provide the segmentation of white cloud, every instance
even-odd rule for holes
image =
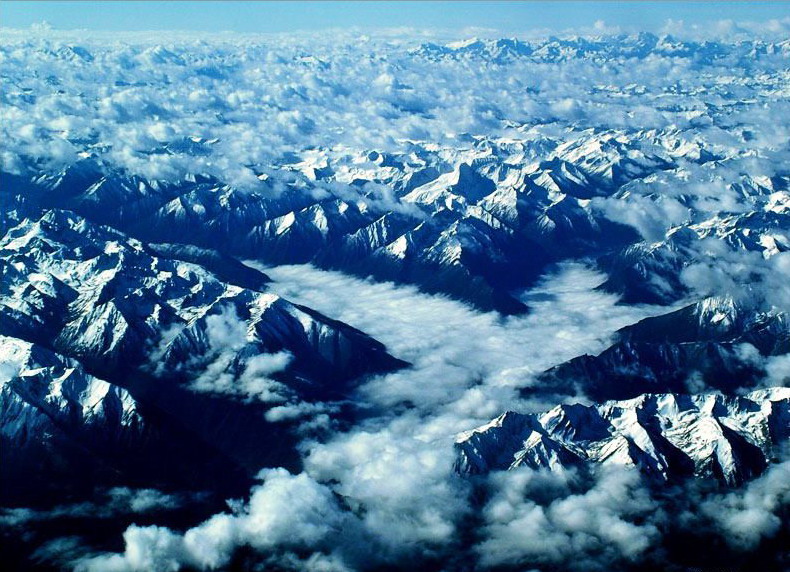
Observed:
[[[269,376],[287,369],[293,358],[292,353],[283,350],[273,353],[252,355],[239,361],[240,352],[249,341],[246,322],[242,321],[232,306],[222,308],[221,313],[209,315],[205,320],[205,337],[210,350],[206,355],[194,356],[187,365],[188,369],[201,372],[190,382],[190,388],[197,392],[221,394],[242,397],[267,403],[279,403],[287,401],[292,392],[284,383],[274,380]]]
[[[715,528],[719,530],[730,545],[743,550],[754,549],[763,538],[774,536],[782,527],[782,515],[790,504],[790,462],[786,461],[772,467],[762,476],[746,485],[743,490],[738,490],[704,499],[701,504],[702,513],[711,520]]]
[[[35,522],[67,518],[87,518],[110,519],[116,518],[120,515],[141,514],[178,509],[190,501],[190,495],[165,493],[155,489],[136,489],[125,487],[115,487],[111,489],[99,491],[94,500],[75,503],[58,505],[46,510],[23,508],[8,508],[0,509],[0,527],[22,527]]]
[[[412,364],[412,369],[371,380],[361,389],[362,397],[381,407],[388,407],[407,401],[426,413],[442,405],[468,407],[467,401],[480,408],[479,391],[483,387],[504,401],[480,411],[478,419],[490,417],[490,412],[513,400],[513,389],[531,384],[534,375],[554,365],[583,353],[596,353],[604,349],[617,329],[667,309],[617,305],[617,296],[594,290],[605,277],[579,264],[563,265],[554,275],[523,296],[533,311],[527,316],[503,317],[495,313],[478,312],[459,302],[442,297],[422,294],[415,288],[352,278],[337,272],[321,271],[309,266],[284,266],[264,269],[275,282],[273,286],[284,297],[314,308],[362,330],[385,344],[391,354]]]
[[[495,474],[491,480],[492,496],[483,509],[484,524],[481,533],[483,540],[477,547],[483,566],[514,565],[559,565],[568,570],[595,570],[610,569],[619,561],[635,560],[659,539],[659,531],[652,522],[644,522],[658,506],[644,487],[637,472],[620,469],[604,469],[599,478],[590,484],[582,484],[574,473],[555,474],[531,471],[527,469]]]
[[[166,528],[155,526],[132,526],[124,534],[126,549],[122,555],[98,556],[78,563],[77,570],[88,572],[113,571],[176,571],[186,565],[204,569],[216,569],[227,565],[235,548],[240,545],[249,545],[261,551],[330,550],[341,542],[348,542],[353,535],[353,517],[342,510],[331,489],[316,482],[305,474],[292,475],[284,469],[270,469],[259,473],[263,483],[252,490],[250,499],[240,512],[219,514],[181,535]]]
[[[786,354],[767,358],[764,365],[766,373],[766,378],[764,384],[767,386],[790,386],[790,355]]]
[[[89,144],[101,144],[106,161],[136,174],[156,178],[180,178],[191,172],[207,172],[243,189],[264,189],[248,167],[270,169],[285,152],[319,147],[363,153],[370,149],[409,151],[410,141],[459,148],[463,140],[451,134],[512,135],[511,124],[541,125],[558,119],[560,129],[599,127],[638,130],[674,126],[684,131],[707,119],[711,130],[728,131],[729,116],[747,116],[757,138],[750,147],[774,148],[788,126],[773,119],[781,115],[782,76],[773,73],[783,67],[768,56],[752,62],[743,52],[711,62],[701,74],[695,60],[660,49],[634,66],[630,58],[574,56],[546,62],[521,56],[490,66],[475,65],[466,58],[425,59],[412,53],[427,37],[417,31],[384,32],[366,40],[366,49],[359,49],[359,33],[289,36],[217,36],[210,38],[171,33],[165,46],[160,36],[147,34],[81,35],[45,30],[17,32],[4,29],[3,65],[12,79],[0,116],[0,127],[9,156],[5,168],[22,170],[20,158],[37,157],[49,170],[73,162]],[[760,99],[767,108],[749,104],[737,110],[704,108],[699,90],[742,90],[742,100]],[[209,155],[152,152],[184,137],[218,138]],[[786,19],[763,26],[725,24],[715,33],[786,33]],[[746,86],[732,79],[733,69],[754,65],[767,73]],[[666,86],[676,81],[686,85],[692,96],[667,93]],[[597,36],[619,32],[599,21],[589,32]],[[535,40],[538,53],[559,49],[550,39]],[[83,49],[92,55],[91,61],[73,55]],[[593,38],[594,50],[608,45]],[[51,126],[57,132],[41,133],[42,126]],[[689,108],[699,109],[701,115],[689,116]]]
[[[470,483],[452,473],[454,434],[476,425],[510,407],[539,408],[542,404],[517,399],[517,390],[545,368],[583,352],[602,350],[615,330],[650,314],[652,309],[617,306],[617,297],[593,290],[604,277],[579,265],[568,265],[525,296],[535,308],[529,316],[504,318],[494,313],[480,313],[454,300],[422,294],[414,287],[372,282],[304,266],[267,268],[278,293],[329,314],[367,332],[386,344],[390,353],[415,365],[409,369],[369,380],[353,399],[364,416],[358,426],[346,433],[329,433],[328,440],[304,442],[305,472],[294,477],[281,470],[264,472],[264,484],[254,489],[241,514],[217,516],[187,532],[182,540],[174,541],[169,530],[129,530],[126,554],[96,561],[101,563],[170,562],[174,554],[184,562],[206,567],[223,565],[231,549],[243,543],[288,553],[293,541],[318,552],[340,545],[334,555],[355,570],[365,561],[398,562],[400,558],[422,558],[441,553],[455,542],[469,510]],[[230,315],[218,315],[211,324],[216,346],[236,348],[245,338]],[[272,420],[304,414],[301,406],[285,406],[271,409]],[[340,526],[349,540],[328,542]],[[342,496],[346,509],[329,500],[334,494]],[[315,411],[309,411],[305,424],[315,423]],[[298,494],[302,500],[285,502]]]
[[[781,252],[766,259],[761,252],[738,250],[733,250],[721,241],[710,238],[700,241],[696,247],[699,254],[694,261],[681,272],[682,281],[702,296],[713,295],[724,292],[740,300],[754,305],[783,310],[790,308],[790,252]]]

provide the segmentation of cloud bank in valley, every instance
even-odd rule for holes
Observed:
[[[81,562],[80,570],[169,569],[183,564],[206,570],[226,566],[238,546],[253,546],[268,564],[310,570],[355,570],[397,564],[474,558],[481,566],[557,566],[574,570],[597,570],[660,559],[663,537],[673,531],[688,529],[725,539],[734,550],[747,550],[777,532],[776,521],[788,506],[787,463],[777,465],[741,491],[715,492],[691,482],[668,492],[657,490],[636,471],[615,467],[554,473],[526,469],[494,474],[478,483],[453,474],[453,436],[507,409],[539,410],[545,402],[520,400],[516,390],[543,369],[577,354],[602,350],[616,329],[662,309],[616,305],[617,296],[594,290],[603,277],[581,265],[566,265],[524,296],[535,309],[529,316],[504,318],[492,313],[479,313],[454,300],[422,294],[412,287],[373,282],[304,266],[266,268],[278,291],[297,302],[307,303],[369,332],[387,344],[393,354],[414,364],[410,369],[368,380],[353,398],[362,413],[359,422],[348,431],[309,438],[302,444],[305,471],[294,475],[280,469],[262,471],[248,501],[181,534],[157,527],[131,527],[125,535],[126,552]],[[666,496],[684,500],[681,520],[665,512]]]

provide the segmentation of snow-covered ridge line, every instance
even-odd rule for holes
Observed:
[[[712,477],[731,485],[738,484],[762,471],[777,452],[776,448],[790,437],[790,388],[778,387],[751,392],[740,397],[717,394],[686,395],[672,394],[646,394],[627,401],[611,401],[596,405],[560,405],[545,413],[527,415],[508,411],[486,425],[459,435],[456,444],[458,453],[457,472],[472,474],[524,466],[557,470],[587,462],[637,467],[648,475],[666,480],[692,475]]]
[[[212,271],[196,263],[202,259],[209,267],[218,260],[200,249],[170,248],[160,245],[152,248],[109,227],[96,225],[70,212],[52,209],[35,218],[22,220],[0,239],[0,261],[5,275],[0,297],[0,314],[4,319],[2,330],[57,346],[69,355],[127,367],[152,359],[160,376],[175,375],[182,379],[186,371],[199,369],[194,361],[230,350],[243,364],[258,354],[298,353],[297,366],[300,359],[310,364],[307,371],[301,369],[297,377],[315,381],[315,377],[354,377],[379,361],[397,363],[385,353],[383,346],[362,333],[304,307],[298,307],[267,291],[262,274],[237,263],[245,282],[252,282],[250,289],[219,279]],[[225,273],[240,272],[230,264],[222,267]]]
[[[314,262],[324,267],[420,284],[429,291],[449,293],[485,308],[515,313],[524,309],[509,290],[525,286],[553,262],[575,256],[597,257],[610,275],[606,288],[624,295],[626,302],[669,302],[687,293],[680,273],[697,256],[704,241],[717,240],[732,250],[759,253],[767,260],[790,249],[785,223],[788,175],[734,174],[731,164],[752,159],[724,155],[731,151],[710,147],[694,134],[671,129],[631,132],[589,129],[567,135],[567,140],[533,134],[522,140],[470,137],[463,148],[453,149],[414,144],[410,153],[354,152],[347,149],[317,148],[287,157],[245,193],[211,176],[192,176],[183,181],[162,181],[127,175],[96,154],[57,172],[17,176],[4,174],[3,191],[30,206],[69,208],[92,220],[116,227],[149,242],[180,242],[187,236],[193,245],[211,246],[220,236],[228,251],[243,258],[261,257],[269,263]],[[690,175],[705,179],[687,190]],[[724,198],[716,188],[726,186],[726,210],[720,210]]]
[[[15,446],[22,448],[32,442],[45,439],[48,434],[62,430],[88,433],[92,429],[97,432],[92,436],[109,441],[123,438],[124,431],[133,434],[142,432],[142,419],[137,411],[137,403],[126,390],[85,373],[78,361],[64,357],[25,341],[0,335],[0,435]]]
[[[673,49],[677,51],[678,46],[699,46],[765,44],[787,45],[788,41],[786,37],[789,26],[785,23],[777,23],[778,27],[754,25],[740,28],[736,33],[725,34],[712,32],[706,37],[699,33],[695,35],[679,30],[672,32],[610,32],[560,31],[552,33],[533,31],[510,35],[481,31],[475,36],[465,36],[455,30],[404,28],[383,28],[365,31],[353,28],[340,28],[324,30],[306,30],[298,32],[265,32],[251,33],[226,31],[198,32],[188,30],[124,31],[81,30],[57,29],[45,23],[25,28],[0,27],[0,38],[7,42],[78,42],[88,46],[147,45],[177,46],[182,43],[208,43],[222,45],[315,45],[327,47],[361,42],[381,48],[396,46],[434,46],[456,51],[475,50],[481,47],[518,48],[526,46],[533,49],[548,45],[582,46],[602,50],[606,46],[634,45],[644,49]],[[684,56],[689,53],[680,51],[676,55]]]

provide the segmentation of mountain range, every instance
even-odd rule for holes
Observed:
[[[697,41],[641,33],[620,36],[418,42],[380,41],[374,48],[248,45],[126,46],[14,38],[0,52],[9,65],[0,100],[16,130],[0,169],[0,504],[0,533],[12,552],[40,538],[4,532],[2,519],[17,510],[74,501],[108,490],[210,491],[223,501],[250,495],[204,523],[179,522],[181,532],[128,528],[122,570],[206,568],[238,562],[289,568],[358,568],[368,556],[384,569],[450,562],[450,549],[480,558],[492,541],[495,489],[528,473],[561,480],[567,474],[596,475],[600,467],[633,469],[653,487],[682,487],[699,480],[723,496],[768,486],[783,466],[790,429],[788,370],[790,347],[790,178],[782,119],[787,93],[788,40]],[[410,361],[369,333],[316,308],[283,297],[271,267],[309,263],[330,278],[340,275],[449,304],[508,329],[557,296],[542,287],[572,262],[602,278],[592,292],[640,316],[612,333],[582,331],[578,315],[549,344],[593,338],[599,347],[530,373],[503,368],[494,384],[474,360],[456,351],[448,361],[472,381],[458,389],[422,375],[424,363],[446,359],[440,338]],[[415,401],[391,399],[386,390],[396,383],[423,388],[439,405],[431,419]],[[149,553],[165,559],[130,564],[139,530],[165,535]],[[304,487],[311,506],[295,516],[288,511],[288,486]],[[376,104],[376,120],[392,126],[392,135],[377,141],[364,123]],[[326,528],[346,527],[362,548],[350,550]],[[192,535],[221,538],[196,557]],[[762,506],[786,516],[787,506],[771,495]],[[277,534],[307,521],[305,539]],[[85,129],[77,109],[88,104],[96,119]],[[54,565],[42,557],[42,570],[74,567],[81,559]],[[101,550],[119,551],[118,539],[104,539]],[[554,570],[579,568],[545,556]],[[292,514],[283,527],[268,514]],[[412,319],[441,321],[415,310]]]

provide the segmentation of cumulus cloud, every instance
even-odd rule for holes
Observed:
[[[412,545],[419,552],[453,543],[469,507],[467,485],[452,473],[454,434],[485,421],[509,408],[536,409],[545,406],[542,401],[530,402],[517,398],[519,388],[532,383],[534,374],[580,353],[600,351],[617,329],[659,310],[654,308],[617,306],[617,297],[594,290],[604,277],[580,265],[567,265],[524,296],[534,309],[529,316],[503,318],[495,313],[478,312],[461,303],[441,297],[422,294],[414,287],[372,282],[303,266],[267,268],[279,293],[335,316],[383,341],[392,354],[413,364],[409,369],[369,380],[353,399],[369,417],[355,430],[325,442],[305,442],[304,447],[306,470],[321,481],[336,482],[335,491],[364,508],[363,525],[396,555]]]
[[[266,403],[274,403],[286,401],[291,392],[286,385],[271,378],[272,374],[285,370],[294,357],[287,350],[274,353],[256,355],[244,360],[240,374],[235,367],[231,367],[233,362],[237,357],[236,353],[227,352],[216,355],[213,361],[207,364],[198,376],[190,383],[190,387],[193,391],[237,396],[259,400]]]
[[[484,524],[480,532],[482,540],[476,549],[481,554],[481,563],[485,566],[516,565],[561,565],[564,570],[609,570],[618,563],[636,560],[658,541],[660,533],[650,516],[654,518],[658,503],[652,499],[636,471],[606,468],[597,479],[588,484],[573,472],[552,473],[520,470],[495,474],[489,483],[492,493],[482,512]]]
[[[770,466],[764,474],[740,489],[718,491],[708,483],[692,480],[673,487],[658,487],[642,480],[638,472],[618,467],[598,467],[590,471],[567,470],[558,472],[536,471],[524,468],[493,474],[486,484],[490,494],[482,512],[485,525],[479,530],[480,540],[475,549],[480,554],[481,562],[491,565],[554,567],[570,570],[612,570],[639,562],[669,566],[663,548],[663,540],[670,535],[682,535],[689,539],[689,547],[721,538],[733,550],[731,562],[740,567],[738,554],[747,554],[766,539],[774,538],[781,528],[783,516],[790,505],[790,488],[788,484],[788,464],[786,460]]]
[[[723,494],[714,495],[703,500],[701,504],[702,513],[712,521],[714,527],[720,531],[729,544],[738,549],[745,550],[754,549],[762,539],[774,536],[781,528],[783,515],[790,503],[790,462],[786,461],[772,467],[762,476],[746,485],[744,489]]]
[[[249,502],[235,512],[218,514],[182,535],[158,526],[132,526],[124,534],[126,549],[122,555],[101,556],[79,562],[76,568],[84,572],[100,571],[177,570],[184,566],[191,566],[200,569],[216,569],[227,565],[236,546],[249,545],[263,552],[277,550],[288,555],[296,562],[295,551],[308,549],[313,552],[330,551],[353,539],[354,516],[343,510],[331,489],[315,481],[305,474],[293,475],[284,469],[271,469],[260,472],[263,483],[252,490]]]
[[[502,567],[520,569],[606,570],[667,564],[662,543],[667,536],[685,535],[702,546],[721,538],[731,550],[731,561],[736,565],[763,541],[776,537],[790,503],[788,461],[770,465],[767,471],[742,489],[720,491],[703,482],[691,480],[669,488],[645,481],[638,471],[615,465],[552,471],[527,468],[497,472],[474,482],[448,479],[439,473],[415,486],[406,475],[427,460],[402,457],[401,471],[389,474],[394,480],[388,488],[370,472],[369,455],[381,451],[382,442],[360,432],[346,440],[344,452],[352,456],[330,462],[335,471],[355,473],[354,464],[362,462],[353,486],[346,473],[340,486],[322,483],[305,473],[294,475],[282,469],[267,469],[259,475],[263,482],[252,489],[248,503],[232,503],[230,512],[219,514],[182,533],[158,526],[131,526],[124,535],[125,552],[76,558],[73,563],[82,572],[197,569],[204,570],[224,569],[240,546],[255,548],[259,564],[294,570],[373,570],[385,565],[409,569],[433,558],[450,569],[463,569],[471,563],[481,568]],[[474,486],[480,517],[465,521],[471,510],[469,495]],[[453,511],[458,511],[455,527],[440,520]],[[377,464],[383,466],[397,460],[387,456]],[[446,487],[445,495],[436,486]]]
[[[720,293],[727,293],[739,300],[758,307],[762,306],[779,310],[790,308],[790,253],[782,252],[767,258],[760,252],[731,249],[724,241],[709,238],[696,245],[699,256],[681,272],[681,280],[700,295],[716,295]]]
[[[649,242],[656,242],[664,239],[669,228],[690,221],[690,208],[663,192],[659,191],[651,196],[636,194],[624,200],[599,199],[594,202],[608,219],[633,227],[640,233],[643,239]]]
[[[422,57],[427,39],[442,43],[458,37],[404,30],[363,37],[358,33],[290,36],[217,36],[208,39],[169,33],[167,43],[149,34],[89,35],[45,30],[3,31],[2,62],[13,80],[0,113],[5,169],[23,173],[35,157],[36,167],[52,171],[77,160],[84,153],[97,153],[109,164],[148,178],[174,180],[192,173],[209,173],[239,188],[264,192],[270,189],[255,176],[262,171],[277,179],[278,161],[285,153],[321,148],[354,155],[372,149],[407,152],[414,141],[451,148],[462,146],[464,135],[515,135],[514,126],[547,126],[553,130],[592,127],[637,130],[652,128],[719,129],[736,115],[747,115],[762,148],[774,147],[786,125],[774,121],[785,104],[774,95],[781,87],[781,78],[769,74],[745,87],[732,74],[732,69],[759,68],[768,72],[783,68],[781,60],[766,53],[755,59],[748,53],[749,45],[725,44],[733,53],[708,62],[708,47],[677,45],[667,38],[635,66],[631,56],[605,50],[624,41],[617,31],[598,21],[577,49],[568,50],[561,42],[575,43],[579,38],[533,38],[532,55],[499,59],[491,66],[474,65],[474,53],[458,52],[459,57]],[[759,98],[768,109],[749,104],[739,109],[708,108],[690,103],[687,95],[709,87],[710,76],[717,76],[717,85],[744,91],[742,101]],[[787,22],[781,19],[766,26],[739,27],[759,51],[762,47],[753,34],[786,32]],[[214,141],[196,154],[183,141]],[[696,49],[705,63],[706,74],[699,73]],[[630,94],[613,99],[611,93]],[[674,84],[682,93],[667,89]]]

